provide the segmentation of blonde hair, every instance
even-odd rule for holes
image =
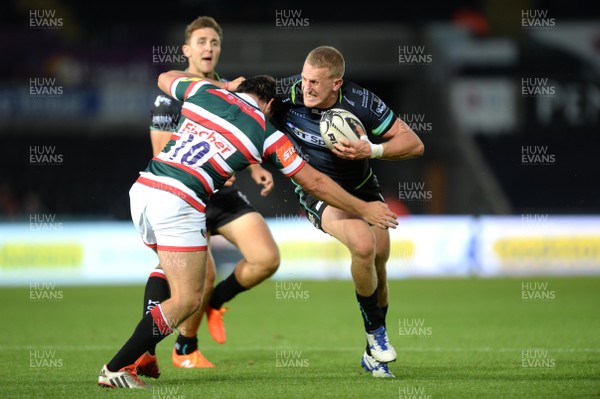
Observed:
[[[221,42],[222,42],[223,38],[223,31],[220,25],[216,21],[215,19],[209,16],[200,16],[189,24],[187,26],[185,30],[185,39],[184,43],[189,44],[189,41],[194,31],[200,29],[206,28],[210,28],[214,29],[217,33]]]
[[[330,71],[330,77],[335,78],[342,78],[345,71],[345,63],[343,55],[336,48],[329,46],[320,46],[310,51],[306,58],[306,63],[317,68],[328,68]]]

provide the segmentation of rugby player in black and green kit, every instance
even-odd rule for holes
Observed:
[[[273,119],[280,130],[284,131],[294,144],[299,154],[313,167],[329,176],[347,191],[366,201],[384,201],[377,178],[373,173],[369,159],[403,160],[423,155],[424,147],[417,135],[375,94],[351,82],[343,80],[345,64],[342,54],[334,47],[322,46],[311,51],[306,58],[301,74],[283,79],[279,79],[277,93],[285,94],[280,99],[282,107]],[[298,186],[296,194],[308,218],[315,227],[333,236],[347,247],[351,254],[351,272],[361,315],[366,333],[367,346],[361,360],[362,367],[376,377],[394,377],[386,363],[396,360],[396,352],[390,343],[386,330],[386,315],[388,308],[388,294],[386,266],[390,251],[389,230],[370,225],[357,215],[326,204]],[[367,130],[359,141],[351,143],[343,138],[331,152],[326,146],[320,134],[320,119],[323,111],[332,108],[341,108],[349,111],[359,118]],[[383,141],[383,144],[373,144],[371,140]]]

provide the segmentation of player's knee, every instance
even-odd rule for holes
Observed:
[[[187,316],[188,315],[190,315],[196,312],[200,309],[202,303],[202,299],[201,295],[196,295],[192,298],[189,298],[186,302],[185,308]]]
[[[262,263],[262,268],[264,272],[269,274],[270,275],[274,274],[277,270],[279,268],[280,262],[280,256],[278,251],[276,250],[266,255]]]
[[[258,270],[259,270],[261,274],[267,275],[271,275],[275,273],[278,269],[280,264],[280,256],[279,252],[277,248],[270,248],[259,252],[259,255],[250,257],[251,258],[246,260]]]
[[[366,236],[362,239],[359,238],[354,240],[349,243],[349,249],[353,258],[369,263],[373,263],[375,256],[375,242],[368,236]]]
[[[199,310],[202,303],[202,298],[199,294],[197,295],[189,295],[181,296],[175,299],[179,312],[185,316],[184,318],[190,315]]]

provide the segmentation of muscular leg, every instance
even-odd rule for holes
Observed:
[[[139,323],[131,337],[107,365],[109,371],[116,371],[131,364],[150,347],[156,344],[169,335],[171,331],[200,307],[206,275],[206,251],[182,252],[162,251],[158,250],[159,259],[170,285],[171,297],[153,308],[151,312],[145,315]]]
[[[210,308],[219,309],[238,294],[255,286],[275,273],[280,264],[279,250],[263,217],[258,212],[250,212],[222,226],[218,230],[222,235],[239,249],[243,257],[236,266],[233,273],[217,285],[209,302]]]
[[[158,253],[160,262],[169,282],[171,294],[170,298],[161,303],[161,309],[171,328],[177,327],[186,319],[200,308],[205,284],[206,272],[207,255],[205,251],[184,252],[160,251],[159,249]]]
[[[202,303],[198,311],[193,313],[192,315],[182,322],[178,329],[180,334],[188,338],[195,338],[201,322],[206,307],[213,291],[216,274],[216,269],[214,259],[210,247],[207,251],[207,267],[203,298]],[[193,348],[191,348],[193,352]]]
[[[396,359],[396,353],[389,343],[385,327],[385,317],[387,312],[388,294],[387,284],[386,263],[389,256],[389,236],[387,230],[376,228],[371,228],[364,220],[328,205],[323,212],[321,221],[323,230],[333,236],[341,242],[350,250],[352,262],[351,266],[352,276],[356,290],[356,295],[367,335],[366,349],[362,361],[363,367],[371,371],[375,361],[385,363]],[[369,361],[369,366],[365,366],[365,359]]]
[[[375,267],[377,276],[378,288],[378,307],[387,307],[389,300],[386,265],[390,255],[390,238],[388,230],[375,227],[371,227],[375,235],[376,248],[375,261]]]
[[[323,230],[331,235],[341,242],[349,249],[351,256],[351,271],[356,291],[360,295],[366,297],[371,296],[375,291],[377,287],[377,275],[374,263],[375,255],[375,235],[368,225],[363,219],[331,206],[327,206],[324,211],[322,217],[322,226]]]
[[[279,264],[279,256],[278,249],[270,232],[262,216],[256,212],[249,212],[216,229],[218,233],[238,247],[243,257],[236,267],[232,276],[224,280],[213,290],[216,271],[214,259],[208,250],[208,268],[203,302],[199,311],[193,314],[181,324],[175,348],[178,355],[190,354],[198,348],[197,333],[210,298],[213,309],[220,309],[223,303],[229,301],[239,293],[254,286],[270,276],[276,271]],[[209,331],[215,340],[220,343],[224,343],[224,328],[222,324],[211,325],[209,320]],[[212,365],[208,360],[204,360],[204,366]]]

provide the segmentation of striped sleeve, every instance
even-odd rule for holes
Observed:
[[[171,96],[181,101],[185,101],[191,96],[195,94],[203,85],[212,85],[204,79],[200,78],[191,78],[181,76],[183,77],[176,78],[171,84],[169,90]]]
[[[305,162],[297,153],[295,148],[289,139],[281,132],[277,130],[266,138],[264,145],[263,154],[263,159],[276,167],[287,177],[292,177],[304,166]]]

